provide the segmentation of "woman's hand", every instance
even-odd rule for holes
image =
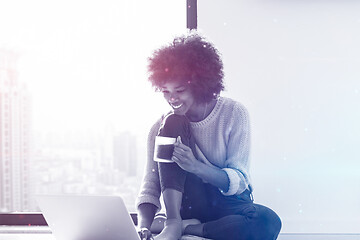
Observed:
[[[172,158],[173,161],[177,163],[180,167],[186,171],[194,173],[201,163],[201,162],[196,159],[190,147],[189,147],[185,145],[181,142],[181,137],[179,136],[176,141],[174,145],[174,150]]]
[[[153,240],[152,234],[150,230],[146,228],[140,228],[140,230],[138,230],[139,235],[141,240]]]

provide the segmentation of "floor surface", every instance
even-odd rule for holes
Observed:
[[[50,233],[49,228],[45,227],[8,227],[0,226],[0,240],[56,240]],[[289,233],[280,233],[278,240],[360,240],[360,233],[356,234],[319,234]],[[197,238],[193,240],[200,240],[202,238]],[[192,240],[191,238],[186,238],[186,240]],[[31,233],[28,232],[30,228]]]

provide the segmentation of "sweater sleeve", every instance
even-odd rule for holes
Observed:
[[[238,103],[234,105],[229,122],[230,131],[229,136],[227,147],[227,157],[225,161],[225,168],[223,168],[227,175],[229,179],[229,188],[227,192],[221,191],[223,195],[229,196],[230,195],[238,195],[247,189],[250,189],[249,168],[250,164],[249,160],[250,142],[250,127],[248,113],[246,109],[240,104]]]
[[[157,210],[158,212],[161,208],[160,200],[159,199],[161,194],[159,176],[158,168],[157,163],[153,160],[155,140],[158,130],[160,126],[160,120],[154,124],[149,133],[147,143],[147,159],[144,176],[142,182],[139,194],[136,200],[136,209],[138,209],[139,205],[143,203],[149,203],[153,204],[158,208]]]

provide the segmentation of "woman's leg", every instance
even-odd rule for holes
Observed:
[[[159,163],[158,165],[159,169],[160,183],[164,201],[167,217],[164,230],[155,238],[159,240],[164,239],[168,240],[173,239],[177,240],[181,237],[182,231],[181,227],[182,221],[180,214],[180,210],[181,206],[187,172],[182,169],[175,163]],[[159,136],[170,137],[176,137],[180,136],[184,144],[191,147],[192,144],[190,140],[191,137],[190,132],[190,125],[185,116],[175,115],[173,114],[166,117],[159,131]]]
[[[184,234],[194,235],[217,240],[239,239],[240,240],[275,240],[280,232],[281,226],[281,222],[278,216],[270,209],[264,206],[253,203],[250,192],[247,190],[239,196],[223,196],[217,188],[207,183],[203,183],[201,179],[194,174],[188,173],[185,184],[181,209],[181,215],[182,219],[199,219],[202,223],[187,226],[184,231]]]
[[[219,240],[233,239],[246,240],[276,240],[281,228],[281,221],[274,211],[264,206],[256,204],[247,204],[241,214],[225,216],[217,220],[205,223],[203,229],[203,236],[207,238]]]
[[[264,206],[253,203],[250,191],[247,190],[239,196],[223,196],[215,187],[208,185],[209,198],[213,200],[211,200],[213,216],[217,218],[216,220],[211,220],[205,223],[203,227],[203,236],[207,238],[219,240],[226,239],[253,240],[275,240],[280,232],[281,226],[281,220],[274,211]]]
[[[211,209],[209,208],[208,197],[205,186],[207,185],[198,177],[192,173],[188,173],[185,184],[182,202],[181,211],[181,215],[182,219],[197,219],[203,222],[208,221]]]
[[[216,217],[212,216],[211,207],[210,209],[211,204],[209,200],[209,196],[206,190],[206,186],[209,184],[205,184],[199,177],[191,173],[188,173],[185,185],[182,203],[181,210],[181,214],[183,221],[183,234],[187,234],[199,236],[203,236],[203,223],[209,221],[209,219],[216,219]]]
[[[194,141],[190,140],[191,136],[190,129],[190,124],[188,120],[185,116],[172,114],[166,117],[163,121],[162,125],[159,131],[158,136],[171,137],[176,138],[180,136],[183,144],[192,147]],[[160,182],[162,192],[167,188],[174,189],[183,193],[187,172],[182,169],[175,163],[158,163]]]

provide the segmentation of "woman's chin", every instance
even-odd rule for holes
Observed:
[[[182,109],[173,109],[174,114],[179,115],[185,115],[186,113],[187,112]]]
[[[185,113],[180,111],[174,111],[174,114],[179,115],[185,115]]]

